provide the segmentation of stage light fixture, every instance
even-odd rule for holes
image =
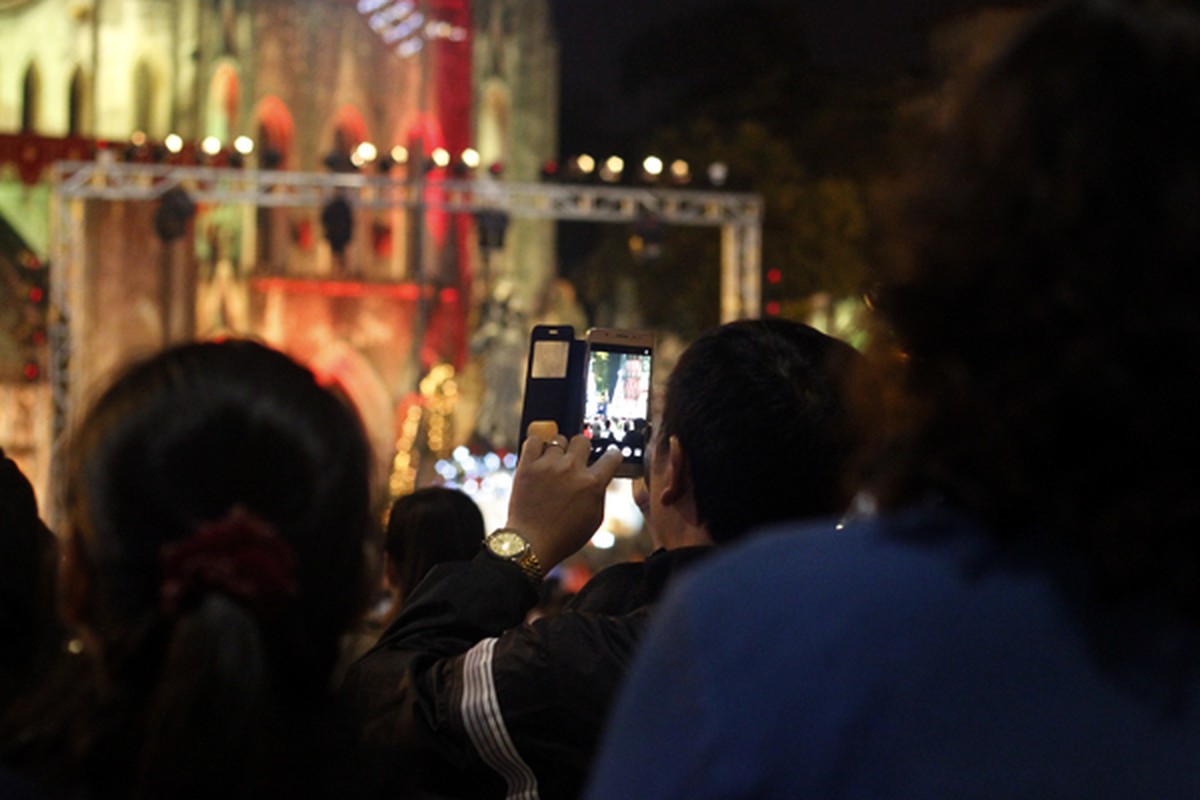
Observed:
[[[351,161],[355,166],[360,168],[367,164],[375,161],[378,155],[378,151],[376,147],[373,143],[364,141],[358,144],[350,155]]]
[[[322,208],[320,219],[326,239],[334,255],[341,258],[344,254],[353,234],[353,212],[350,204],[346,197],[341,194],[337,194]]]
[[[444,148],[438,147],[431,154],[431,158],[435,166],[439,168],[445,168],[450,164],[451,160],[449,152]]]
[[[243,135],[237,137],[233,143],[235,151],[243,156],[248,156],[254,152],[254,142],[250,137]]]
[[[686,161],[681,159],[675,159],[670,166],[670,173],[673,181],[680,184],[684,184],[689,182],[691,178],[690,167]]]
[[[466,148],[462,153],[460,158],[463,165],[470,169],[474,169],[478,168],[481,162],[481,158],[479,152],[472,148]]]
[[[355,162],[353,153],[348,153],[335,150],[330,152],[324,157],[323,162],[324,166],[332,172],[345,173],[352,173],[356,171],[358,166]]]
[[[182,137],[175,133],[171,133],[166,136],[163,143],[169,153],[173,155],[177,155],[183,150],[184,144]]]
[[[196,209],[195,204],[186,190],[178,186],[174,186],[163,193],[160,199],[158,208],[155,214],[154,223],[155,231],[162,241],[167,242],[177,239],[186,233],[188,223],[194,214]]]
[[[221,152],[222,146],[221,142],[216,136],[207,136],[202,140],[201,147],[203,153],[211,157],[217,155]]]
[[[620,181],[624,168],[624,160],[618,156],[609,156],[604,163],[600,171],[600,179],[606,182],[613,183]]]
[[[723,187],[728,179],[729,171],[728,165],[723,162],[718,161],[709,165],[707,169],[707,177],[711,185],[718,188]]]

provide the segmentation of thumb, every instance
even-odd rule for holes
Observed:
[[[624,460],[621,451],[614,446],[607,449],[589,468],[593,475],[607,484],[612,480]]]

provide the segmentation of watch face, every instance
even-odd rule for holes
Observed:
[[[516,533],[505,531],[501,531],[488,538],[488,547],[494,554],[506,558],[513,558],[522,554],[527,546],[525,540]]]

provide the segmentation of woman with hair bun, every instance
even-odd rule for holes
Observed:
[[[76,431],[68,455],[62,582],[64,615],[77,629],[83,650],[50,679],[44,692],[10,714],[3,735],[4,764],[33,782],[49,797],[313,797],[364,791],[367,773],[346,744],[357,739],[331,698],[330,679],[341,636],[362,611],[367,595],[363,545],[371,526],[369,450],[357,415],[290,358],[258,343],[235,340],[181,345],[131,366],[93,404]]]

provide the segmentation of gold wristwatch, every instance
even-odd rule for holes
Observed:
[[[509,528],[501,528],[487,535],[484,539],[484,545],[487,551],[497,557],[517,564],[527,579],[536,587],[541,583],[544,577],[544,571],[528,540],[519,531]]]

